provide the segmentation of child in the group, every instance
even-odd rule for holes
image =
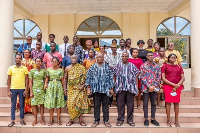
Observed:
[[[159,56],[158,56],[154,58],[154,62],[158,64],[160,67],[160,69],[163,65],[164,64],[167,62],[167,59],[165,55],[165,48],[163,47],[162,46],[159,50]],[[157,108],[160,108],[160,97],[162,93],[162,99],[164,99],[163,86],[162,80],[161,82],[161,88],[159,92],[158,90],[157,97]]]
[[[130,59],[128,60],[131,64],[132,62],[140,71],[140,67],[143,63],[142,59],[140,58],[138,58],[138,49],[135,48],[131,50],[130,51],[132,55],[132,58],[128,58]],[[140,91],[141,87],[141,81],[139,77],[138,82],[138,90],[139,90],[137,102],[137,108],[140,109],[141,109],[140,103],[141,95],[141,89]]]

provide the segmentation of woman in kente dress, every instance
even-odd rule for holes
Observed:
[[[87,52],[89,52],[89,57],[88,58],[84,60],[83,65],[83,67],[84,65],[87,70],[88,70],[92,64],[93,65],[96,61],[95,55],[95,51],[92,49],[91,49]]]
[[[35,61],[36,63],[36,68],[31,70],[29,73],[29,84],[30,90],[31,104],[33,107],[33,112],[35,119],[32,124],[32,126],[35,126],[37,123],[37,108],[39,104],[40,106],[41,122],[42,126],[43,125],[47,124],[45,123],[43,118],[44,112],[44,106],[45,94],[44,85],[44,81],[46,77],[46,71],[43,69],[41,69],[42,63],[42,59],[38,57]]]
[[[78,58],[75,54],[71,57],[71,61],[72,65],[68,66],[65,70],[65,84],[67,83],[68,84],[63,86],[67,87],[67,95],[68,99],[67,101],[67,105],[70,121],[65,125],[67,126],[71,126],[76,118],[79,118],[79,124],[82,126],[86,126],[86,125],[83,121],[83,114],[88,113],[89,113],[90,107],[90,101],[87,94],[87,90],[85,89],[86,71],[87,71],[85,67],[77,62],[78,62]]]
[[[31,57],[31,51],[27,49],[26,49],[23,54],[24,54],[23,58],[24,57],[22,60],[21,65],[26,66],[28,70],[29,71],[34,68],[35,68],[35,62]],[[28,95],[25,97],[24,112],[24,113],[31,112],[32,112],[31,100],[30,95]],[[19,106],[19,102],[17,99],[17,109]],[[30,93],[29,88],[28,87],[27,93],[31,94]]]
[[[64,92],[63,87],[64,83],[63,76],[64,78],[64,73],[63,69],[59,68],[59,59],[57,57],[53,57],[52,62],[52,67],[48,68],[46,74],[47,74],[45,82],[45,84],[44,88],[46,89],[46,93],[45,98],[44,107],[49,109],[50,115],[50,123],[49,121],[48,126],[51,126],[53,123],[54,122],[53,117],[54,108],[58,109],[57,110],[57,123],[58,125],[62,125],[60,120],[61,108],[61,107],[65,107],[66,104],[64,98]]]

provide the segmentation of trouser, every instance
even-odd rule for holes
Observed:
[[[108,108],[109,101],[109,97],[104,93],[94,93],[94,114],[95,122],[99,122],[100,120],[100,111],[101,105],[102,103],[103,116],[103,120],[104,122],[108,122],[109,118],[109,106]]]
[[[148,117],[148,102],[150,98],[151,106],[151,118],[155,119],[156,107],[156,102],[157,92],[149,92],[147,93],[143,93],[143,103],[144,101],[143,105],[144,117],[146,120]]]
[[[125,104],[127,104],[127,123],[132,122],[133,122],[133,118],[134,106],[134,94],[131,93],[127,91],[123,91],[119,93],[118,93],[117,97],[118,97],[117,107],[118,113],[118,121],[120,121],[124,122],[125,110]]]
[[[20,119],[23,119],[24,117],[24,104],[25,98],[23,94],[23,92],[26,90],[24,89],[12,89],[10,90],[12,94],[11,101],[11,120],[15,120],[15,113],[16,109],[17,95],[19,95],[19,99],[20,109]]]

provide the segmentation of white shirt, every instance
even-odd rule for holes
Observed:
[[[121,53],[126,52],[126,51],[125,47],[124,50],[121,50],[121,48],[118,48],[117,51],[117,53],[123,54]]]
[[[116,56],[111,55],[113,54],[108,54],[104,56],[105,63],[106,61],[108,63],[110,67],[115,67],[120,61],[121,63],[122,57],[123,56],[119,53],[118,52]]]
[[[65,47],[65,43],[64,43],[60,45],[59,46],[59,51],[63,58],[64,56],[65,50],[67,55],[67,50],[69,45],[72,45],[68,43],[66,45],[66,50]]]
[[[32,49],[36,49],[36,45],[37,41],[34,41],[31,46]],[[45,48],[45,44],[47,43],[43,42],[42,43],[42,50],[46,49]]]
[[[108,48],[107,50],[107,54],[112,54],[112,52],[111,48]]]

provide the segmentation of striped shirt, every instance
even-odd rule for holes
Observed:
[[[104,62],[100,67],[97,63],[96,63],[92,65],[89,69],[87,73],[87,76],[85,86],[90,85],[92,93],[98,92],[99,93],[104,93],[108,95],[109,97],[109,92],[114,86],[113,74],[112,70],[108,64]]]
[[[138,92],[136,81],[136,78],[139,74],[139,69],[133,64],[129,62],[127,63],[129,64],[125,64],[122,62],[118,63],[117,65],[113,70],[114,75],[116,75],[116,87],[115,89],[116,93],[120,93],[122,91],[128,91],[134,94],[137,94]]]

